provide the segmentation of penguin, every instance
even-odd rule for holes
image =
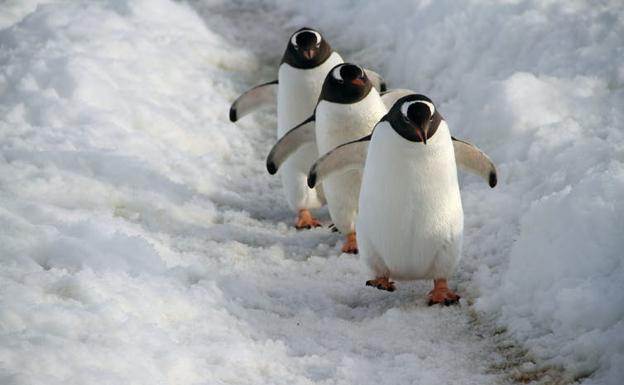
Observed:
[[[323,154],[339,145],[359,138],[370,133],[375,125],[386,113],[387,109],[379,93],[373,86],[365,70],[360,66],[349,63],[343,63],[334,67],[326,76],[316,108],[312,116],[283,136],[275,145],[267,158],[267,168],[270,173],[276,173],[281,164],[298,148],[308,143],[316,143],[318,153]],[[354,169],[342,175],[329,177],[322,185],[331,218],[335,226],[346,237],[341,252],[350,253],[358,253],[355,230],[355,221],[357,212],[359,192],[362,174],[361,170]]]
[[[255,87],[239,96],[230,108],[230,120],[234,122],[254,111],[273,102],[277,93],[277,135],[278,139],[294,126],[311,115],[317,103],[325,76],[334,66],[343,62],[342,58],[329,44],[317,30],[305,27],[294,32],[289,40],[281,61],[278,72],[278,79]],[[310,189],[306,183],[308,169],[318,157],[316,146],[312,143],[302,147],[284,166],[281,176],[287,201],[290,207],[299,214],[295,227],[299,229],[316,227],[320,226],[320,222],[313,217],[310,210],[321,207],[326,202],[321,188]],[[385,90],[385,83],[382,77],[373,71],[367,70],[379,89]]]
[[[448,288],[448,280],[454,272],[460,259],[463,236],[463,212],[457,174],[457,164],[484,177],[492,188],[497,184],[496,169],[488,156],[471,144],[451,137],[447,123],[428,96],[413,93],[399,98],[375,127],[372,134],[340,146],[317,161],[310,171],[308,184],[313,185],[335,173],[364,166],[356,226],[357,240],[361,258],[373,277],[365,285],[388,291],[395,291],[395,280],[433,279],[433,289],[429,294],[429,304],[457,304],[460,297]]]

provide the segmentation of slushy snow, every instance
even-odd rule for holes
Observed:
[[[624,61],[624,5],[618,1],[472,1],[354,2],[226,1],[119,0],[54,2],[8,0],[0,6],[0,384],[44,384],[490,384],[519,380],[616,385],[624,381]],[[368,288],[357,256],[340,255],[340,236],[323,229],[295,232],[279,179],[266,174],[263,160],[275,139],[275,111],[270,109],[233,124],[228,121],[228,106],[245,88],[273,79],[288,34],[304,25],[317,27],[345,58],[382,72],[392,87],[412,88],[433,98],[455,136],[477,143],[499,167],[499,185],[493,190],[475,176],[460,175],[466,221],[463,260],[451,282],[464,296],[461,308],[426,307],[429,282],[401,283],[392,295]],[[507,353],[509,345],[527,352],[514,357]]]

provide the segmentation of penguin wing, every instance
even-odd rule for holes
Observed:
[[[315,141],[315,116],[313,115],[293,128],[281,137],[272,148],[267,158],[266,163],[267,170],[271,175],[275,174],[281,165],[285,162],[287,158],[303,145]]]
[[[373,134],[369,135],[360,139],[340,145],[324,155],[316,161],[310,170],[307,181],[310,188],[314,188],[314,186],[321,183],[327,177],[335,173],[341,173],[353,169],[363,169],[365,164],[369,143]]]
[[[385,81],[383,77],[379,74],[369,69],[364,69],[366,75],[374,87],[381,93],[381,92],[385,92],[387,90],[387,86]]]
[[[278,82],[279,81],[275,80],[254,87],[245,92],[238,97],[230,107],[229,116],[231,122],[235,122],[241,118],[257,109],[272,103],[275,103],[276,99],[276,93]]]
[[[416,93],[412,90],[406,89],[392,89],[386,91],[381,94],[381,98],[383,102],[388,109],[392,108],[396,101],[402,97],[408,95]]]
[[[477,147],[467,142],[452,137],[456,161],[459,166],[466,171],[473,173],[480,176],[486,180],[491,188],[495,187],[497,183],[497,172],[495,166],[489,157]]]

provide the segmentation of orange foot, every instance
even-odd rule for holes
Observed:
[[[430,306],[436,304],[443,304],[447,306],[455,304],[459,304],[460,296],[450,290],[449,290],[446,279],[434,279],[434,288],[429,294],[429,300],[428,305]]]
[[[376,287],[377,289],[384,290],[392,292],[395,291],[395,287],[394,282],[390,281],[389,278],[385,277],[378,277],[377,279],[371,280],[366,281],[366,285]]]
[[[358,254],[358,250],[356,236],[356,234],[357,233],[353,232],[348,234],[345,238],[345,241],[342,247],[342,252],[345,253]]]
[[[300,209],[298,213],[298,218],[297,222],[295,226],[296,229],[310,229],[316,227],[320,227],[321,223],[313,217],[308,209]]]

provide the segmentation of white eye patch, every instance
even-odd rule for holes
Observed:
[[[344,80],[342,77],[340,72],[343,66],[337,66],[332,72],[332,76],[333,78],[338,80],[342,82]]]
[[[341,82],[345,81],[344,80],[341,74],[342,69],[346,67],[346,66],[350,67],[347,69],[352,69],[350,68],[355,67],[359,70],[359,75],[358,73],[357,77],[362,77],[364,74],[364,70],[359,66],[351,64],[342,64],[333,69],[331,73],[332,77],[337,80]]]
[[[403,103],[401,107],[401,112],[403,116],[407,117],[409,107],[414,104],[417,103],[421,103],[426,105],[429,109],[431,113],[431,116],[433,116],[435,112],[435,108],[433,104],[431,102],[420,100],[416,100],[418,101],[411,101]]]
[[[318,32],[311,30],[303,30],[294,34],[291,38],[291,44],[296,47],[298,46],[297,43],[297,38],[300,34],[305,33],[311,33],[315,35],[316,37],[316,44],[317,46],[321,43],[322,39],[320,34]]]

